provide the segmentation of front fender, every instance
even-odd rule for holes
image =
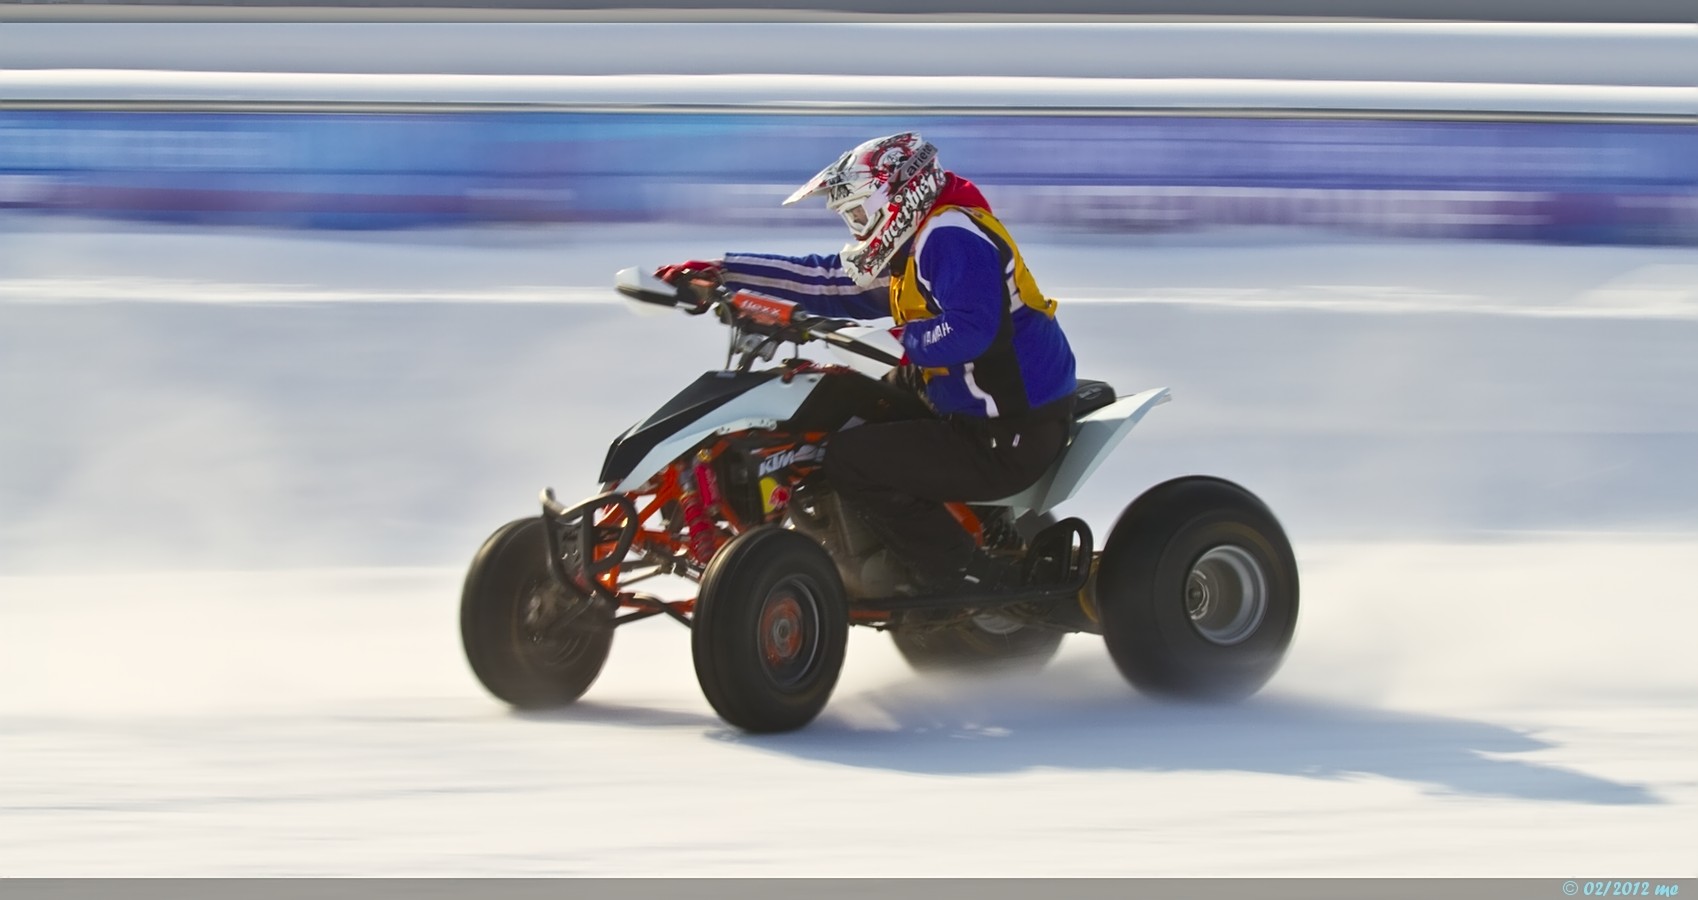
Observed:
[[[764,382],[718,406],[702,417],[683,425],[657,442],[635,463],[624,477],[610,483],[608,490],[637,490],[676,459],[713,436],[754,429],[771,429],[780,422],[791,418],[822,378],[817,374],[802,374],[787,381],[777,378]]]

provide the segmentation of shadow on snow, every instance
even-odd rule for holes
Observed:
[[[1165,772],[1244,772],[1330,780],[1366,775],[1417,785],[1436,793],[1606,805],[1655,804],[1665,802],[1643,785],[1614,781],[1517,756],[1558,746],[1527,732],[1470,719],[1390,711],[1269,694],[1233,706],[1157,702],[1131,693],[1123,684],[1097,684],[1075,667],[1062,662],[1040,676],[914,681],[836,698],[819,720],[798,733],[765,736],[749,735],[722,727],[709,731],[712,738],[772,753],[842,765],[938,776],[983,775],[1041,768]]]

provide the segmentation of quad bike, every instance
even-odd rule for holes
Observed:
[[[477,553],[465,582],[460,615],[463,645],[474,674],[493,695],[516,707],[533,710],[572,703],[586,691],[604,666],[617,627],[663,615],[691,628],[694,667],[703,693],[722,719],[748,732],[777,732],[802,728],[823,709],[837,681],[851,624],[888,630],[902,655],[919,671],[1043,666],[1068,632],[1101,633],[1119,672],[1144,693],[1184,699],[1238,699],[1256,692],[1278,669],[1294,631],[1298,605],[1298,573],[1288,540],[1268,507],[1241,486],[1211,477],[1183,477],[1157,485],[1132,501],[1098,551],[1089,525],[1075,517],[1056,521],[1049,511],[1075,494],[1104,458],[1148,411],[1170,399],[1165,387],[1118,398],[1103,382],[1079,382],[1072,442],[1044,477],[1020,494],[992,503],[950,505],[952,513],[979,546],[1016,573],[1006,583],[934,595],[909,588],[869,528],[840,501],[820,472],[836,423],[813,414],[808,399],[833,379],[876,379],[899,363],[900,344],[884,329],[808,314],[791,303],[705,285],[675,287],[632,268],[618,275],[618,291],[642,307],[714,313],[732,335],[724,370],[708,372],[612,443],[601,472],[602,493],[569,507],[544,489],[541,515],[514,520],[496,531]],[[668,576],[695,584],[695,598],[678,600],[633,590],[643,582]],[[837,360],[772,359],[783,345],[822,344]]]

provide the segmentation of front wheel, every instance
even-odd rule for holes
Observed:
[[[543,709],[574,703],[599,675],[609,653],[613,631],[613,608],[603,601],[572,595],[557,584],[550,572],[544,521],[535,517],[516,520],[497,530],[480,549],[471,566],[463,590],[461,610],[462,643],[469,663],[480,682],[498,698],[520,709]]]
[[[706,699],[725,721],[745,731],[761,733],[796,730],[813,720],[824,707],[836,683],[845,655],[848,627],[848,601],[835,563],[819,544],[799,533],[769,525],[740,534],[715,555],[703,578],[692,626],[692,651],[697,677]]]
[[[1293,635],[1298,611],[1298,578],[1294,556],[1282,527],[1263,503],[1243,487],[1216,478],[1188,477],[1159,484],[1134,501],[1116,523],[1102,551],[1095,590],[1105,643],[1120,672],[1139,690],[1155,695],[1186,699],[1236,700],[1260,690],[1280,666]]]

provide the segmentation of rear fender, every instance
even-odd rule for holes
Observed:
[[[997,501],[992,505],[1012,507],[1017,511],[1046,512],[1072,497],[1102,462],[1149,410],[1171,400],[1170,390],[1164,386],[1122,398],[1080,419],[1076,426],[1072,442],[1055,464],[1031,487],[1013,496]]]

